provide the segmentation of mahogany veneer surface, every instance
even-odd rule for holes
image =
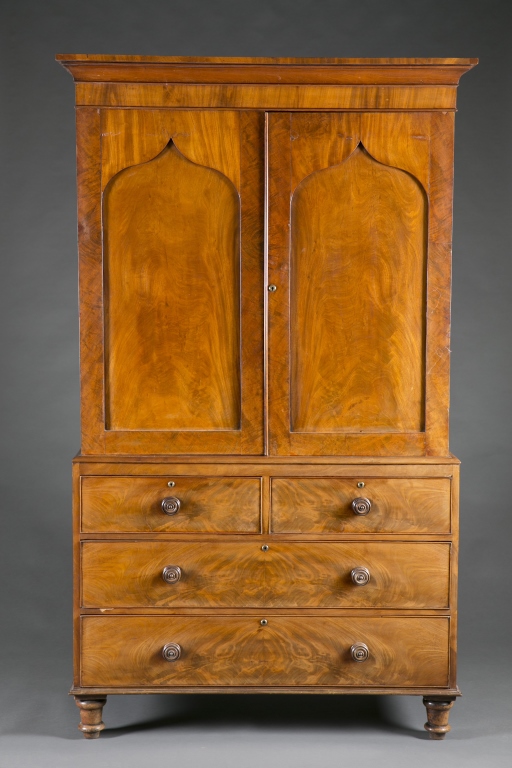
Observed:
[[[82,546],[82,592],[84,607],[161,607],[165,606],[200,607],[263,607],[446,608],[449,604],[449,573],[450,545],[445,543],[370,542],[358,543],[271,542],[265,552],[261,548],[261,541],[256,540],[249,542],[187,543],[121,542],[85,542]],[[181,580],[171,585],[163,581],[162,572],[166,565],[180,566]],[[351,577],[352,569],[362,566],[370,570],[369,584],[355,585]]]
[[[451,481],[447,478],[368,478],[364,476],[360,479],[322,478],[273,478],[271,485],[271,531],[278,533],[290,533],[299,532],[319,534],[326,533],[380,533],[449,533],[451,518]],[[368,498],[371,503],[370,513],[363,515],[355,515],[351,503],[358,497]]]
[[[103,727],[101,712],[107,693],[194,691],[315,691],[425,694],[431,738],[443,738],[456,687],[458,462],[450,453],[448,435],[454,117],[458,81],[477,59],[324,59],[59,55],[76,82],[82,442],[74,467],[75,685],[84,736],[97,739]]]
[[[171,482],[176,483],[170,489],[168,477],[85,477],[81,482],[82,530],[86,532],[160,531],[165,532],[256,533],[260,531],[261,501],[261,483],[260,478],[175,477]],[[179,498],[180,511],[171,517],[162,511],[162,501],[167,497]]]
[[[196,685],[333,685],[346,686],[379,685],[402,687],[423,685],[431,687],[448,685],[448,652],[449,618],[309,618],[298,616],[268,617],[268,625],[262,626],[258,618],[224,617],[111,617],[89,616],[82,619],[82,654],[81,684],[85,686]],[[357,642],[364,642],[371,653],[366,663],[355,662],[350,655],[350,647]],[[173,663],[162,658],[162,647],[169,642],[179,643],[183,656]]]

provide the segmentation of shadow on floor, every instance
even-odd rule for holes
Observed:
[[[122,727],[106,729],[102,734],[101,739],[114,738],[124,734],[179,727],[247,727],[271,729],[318,730],[372,730],[380,732],[399,733],[419,739],[428,739],[428,734],[421,728],[425,716],[418,696],[418,729],[404,727],[399,721],[396,704],[384,696],[286,695],[237,694],[185,695],[171,698],[162,696],[162,701],[158,703],[156,717]]]

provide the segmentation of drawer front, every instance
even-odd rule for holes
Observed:
[[[255,617],[159,617],[90,616],[82,618],[81,686],[295,686],[330,686],[443,687],[448,685],[449,653],[449,619],[445,617],[425,618],[381,618],[268,616],[266,627]],[[361,643],[368,648],[368,658],[363,662],[354,660],[351,649],[361,655]],[[164,659],[162,651],[166,645],[171,657],[180,656],[172,661]]]
[[[141,532],[146,531],[224,533],[259,533],[261,529],[261,478],[199,477],[122,477],[89,476],[82,478],[81,492],[82,532]],[[174,514],[165,514],[161,503],[167,498],[179,500],[179,510]],[[170,488],[168,482],[175,483]]]
[[[451,482],[449,478],[361,478],[273,478],[271,488],[271,530],[276,533],[309,533],[322,534],[345,533],[448,533],[450,529],[450,489]],[[356,514],[351,503],[358,498],[369,499],[371,508],[367,514]]]
[[[82,605],[87,608],[130,607],[330,607],[427,609],[446,608],[449,604],[450,543],[399,542],[336,543],[271,542],[267,551],[261,550],[261,541],[216,543],[134,542],[83,542],[82,547]],[[167,566],[170,583],[164,580],[163,571]]]

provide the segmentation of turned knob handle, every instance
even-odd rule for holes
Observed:
[[[369,570],[365,567],[359,566],[352,569],[351,574],[351,578],[353,583],[357,585],[365,585],[369,583],[371,577]]]
[[[354,514],[362,516],[368,514],[371,508],[371,502],[368,498],[360,497],[353,500],[351,504]]]
[[[178,513],[180,509],[181,503],[179,499],[175,497],[167,497],[162,500],[161,505],[163,512],[168,515],[172,516]]]
[[[357,662],[363,662],[367,660],[369,656],[369,650],[366,644],[362,643],[356,643],[351,646],[350,652],[352,659]]]
[[[165,566],[162,572],[162,579],[166,582],[170,584],[174,584],[180,581],[182,573],[180,566],[169,565]]]
[[[165,645],[162,650],[162,655],[165,660],[171,662],[175,661],[179,659],[181,655],[181,648],[179,644],[172,642]]]

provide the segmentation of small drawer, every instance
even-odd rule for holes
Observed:
[[[81,479],[81,523],[83,532],[191,532],[214,533],[259,533],[261,529],[261,478],[209,477],[126,477],[88,476]]]
[[[414,617],[382,618],[276,616],[263,614],[259,617],[170,616],[166,617],[131,616],[88,616],[82,618],[81,657],[81,685],[102,687],[155,686],[320,686],[447,687],[449,664],[449,619],[445,617]]]
[[[345,533],[449,533],[451,529],[450,478],[273,478],[271,485],[271,531],[277,533],[307,533],[322,534]]]
[[[425,542],[328,542],[314,543],[273,541],[262,551],[261,540],[248,542],[82,542],[82,601],[85,608],[212,607],[241,608],[366,608],[437,609],[448,608],[449,602],[450,544]]]

